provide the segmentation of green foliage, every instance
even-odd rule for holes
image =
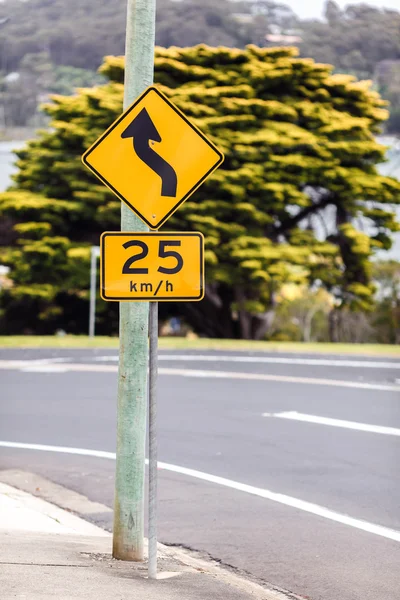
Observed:
[[[398,83],[381,84],[380,71],[388,71],[388,63],[400,62],[400,11],[381,9],[365,4],[350,4],[342,11],[334,0],[327,0],[324,20],[300,20],[286,4],[269,0],[157,0],[156,41],[158,45],[185,47],[202,43],[213,46],[245,47],[248,43],[263,46],[271,44],[300,44],[301,56],[310,56],[320,62],[334,64],[337,71],[350,73],[360,78],[374,78],[381,94],[391,102],[392,117],[388,123],[388,131],[400,132],[400,102],[398,98]],[[96,0],[95,11],[92,0],[4,0],[0,4],[0,16],[10,17],[1,30],[0,49],[0,69],[7,73],[26,71],[25,55],[46,55],[46,61],[51,67],[52,81],[45,91],[68,94],[75,88],[96,83],[94,72],[102,62],[104,55],[118,55],[124,53],[126,0]],[[37,102],[32,87],[38,86],[24,76],[24,80],[9,87],[5,104],[8,108],[7,123],[20,125],[22,116],[33,118]],[[37,70],[32,64],[32,75]],[[327,90],[320,90],[323,96]],[[23,103],[24,109],[17,108]]]
[[[400,11],[392,9],[380,9],[368,4],[349,4],[342,10],[334,0],[327,0],[325,11],[325,21],[310,20],[299,23],[302,40],[300,48],[302,56],[311,56],[317,60],[334,64],[337,71],[350,73],[360,78],[373,78],[382,96],[391,103],[391,118],[388,123],[388,132],[400,132],[400,86],[399,82],[400,48]]]
[[[48,52],[26,54],[21,61],[18,72],[11,76],[11,81],[4,78],[1,93],[1,98],[4,109],[3,120],[5,125],[24,126],[32,123],[46,124],[45,118],[37,111],[43,99],[48,99],[48,93],[73,94],[77,87],[89,87],[105,83],[105,79],[95,72],[74,67],[52,65],[50,56]]]
[[[377,286],[377,306],[373,318],[373,324],[377,332],[377,341],[381,343],[389,343],[400,344],[400,263],[393,260],[377,262],[373,264],[373,277]]]
[[[308,284],[317,282],[335,296],[338,305],[351,310],[372,308],[374,288],[371,278],[370,258],[375,249],[389,247],[392,232],[399,229],[393,215],[393,205],[400,202],[400,185],[396,180],[378,175],[374,164],[382,161],[385,149],[373,138],[387,114],[383,100],[368,85],[349,76],[333,75],[329,66],[298,58],[294,49],[249,47],[245,50],[200,46],[193,48],[156,49],[155,81],[179,108],[222,149],[227,157],[223,165],[169,221],[167,229],[203,231],[207,241],[207,293],[203,303],[162,308],[167,313],[180,310],[196,330],[211,336],[261,338],[266,335],[279,290],[285,283]],[[119,228],[119,201],[81,165],[80,154],[121,114],[124,70],[122,58],[108,56],[100,72],[111,82],[92,89],[82,89],[73,97],[56,96],[46,108],[52,127],[20,152],[14,187],[0,197],[0,214],[7,225],[0,235],[5,263],[11,265],[14,286],[6,292],[11,304],[23,285],[52,284],[52,297],[48,296],[48,306],[63,310],[57,320],[52,312],[47,320],[42,316],[43,327],[69,327],[65,306],[86,306],[88,283],[88,245],[98,244],[101,231]],[[117,306],[103,303],[98,332],[108,333],[116,323]],[[362,217],[369,225],[370,236],[358,229]],[[22,263],[25,255],[32,266],[31,277]],[[38,222],[41,235],[29,224]]]
[[[64,65],[93,71],[99,67],[105,54],[116,55],[124,53],[126,12],[126,0],[96,0],[95,6],[91,0],[30,0],[4,0],[0,5],[0,16],[8,16],[9,20],[2,29],[2,42],[0,46],[0,54],[3,58],[2,67],[8,72],[17,71],[24,56],[29,53],[38,53],[48,48],[50,62],[57,66]],[[191,46],[201,43],[242,47],[251,42],[263,44],[269,22],[287,24],[294,19],[293,13],[278,3],[262,0],[235,2],[228,0],[185,0],[178,2],[171,0],[157,0],[157,44],[165,46]],[[244,15],[247,19],[237,19],[237,13]]]
[[[400,133],[400,57],[396,60],[385,60],[379,63],[375,70],[374,79],[377,86],[382,95],[390,102],[390,117],[387,124],[387,129],[388,133]]]
[[[92,2],[84,0],[30,0],[26,2],[19,0],[6,0],[1,3],[1,14],[7,16],[10,20],[2,29],[3,43],[0,48],[5,57],[7,71],[16,71],[24,54],[42,51],[44,47],[49,50],[51,62],[56,65],[66,65],[93,70],[99,66],[105,51],[119,54],[123,51],[126,10],[126,0],[115,0],[111,2],[97,0],[95,7]]]
[[[54,75],[53,80],[48,87],[48,90],[53,93],[67,95],[72,94],[77,88],[86,87],[92,87],[96,85],[100,85],[106,83],[103,77],[93,71],[86,69],[63,65],[54,67],[53,72]]]
[[[268,339],[276,341],[282,341],[323,342],[329,340],[328,323],[328,314],[332,308],[333,300],[332,296],[321,288],[313,290],[311,290],[305,286],[293,286],[292,290],[283,289],[283,292],[277,306],[271,328],[268,334]]]
[[[372,77],[376,66],[380,61],[400,59],[400,12],[393,9],[377,8],[370,4],[349,4],[342,10],[334,0],[327,0],[325,7],[325,21],[319,21],[315,20],[305,21],[300,24],[302,41],[300,45],[301,53],[305,56],[312,56],[316,59],[334,64],[337,71],[351,72],[361,77]]]
[[[326,342],[333,339],[337,342],[395,344],[400,344],[400,263],[392,260],[372,262],[372,277],[375,287],[375,302],[374,311],[350,311],[347,306],[338,310],[334,305],[334,298],[321,288],[311,289],[300,286],[285,286],[276,308],[272,324],[267,336],[269,340],[279,341]],[[353,284],[354,290],[362,296],[363,290],[359,284]]]
[[[31,121],[37,110],[38,103],[42,94],[48,89],[53,79],[52,65],[46,52],[38,52],[36,53],[29,53],[24,55],[19,65],[18,72],[10,75],[10,79],[4,79],[0,87],[1,91],[1,102],[3,106],[3,114],[2,125],[25,126]]]

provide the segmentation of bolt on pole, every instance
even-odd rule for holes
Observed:
[[[147,392],[148,342],[149,303],[135,302],[120,303],[120,340],[118,386],[117,449],[114,515],[113,554],[115,559],[141,561],[144,557],[144,484]],[[156,0],[127,0],[127,19],[125,65],[124,110],[153,82],[155,35],[155,18]],[[147,226],[123,203],[121,209],[121,230],[137,232],[147,230]]]

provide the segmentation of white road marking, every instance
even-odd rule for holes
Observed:
[[[61,365],[53,364],[48,364],[42,363],[44,364],[34,364],[29,366],[23,367],[20,370],[24,372],[30,372],[51,373],[64,373],[68,371],[67,367]]]
[[[272,375],[268,374],[242,373],[206,370],[172,369],[174,368],[160,368],[158,372],[162,375],[171,375],[188,377],[209,378],[235,379],[242,380],[267,381],[312,385],[334,386],[352,388],[386,391],[393,391],[400,392],[400,385],[373,384],[361,382],[320,378]]]
[[[62,365],[70,359],[65,357],[63,358],[47,358],[23,360],[0,361],[5,363],[9,362],[11,364],[10,368],[20,368],[21,371],[28,372],[40,372],[47,373],[66,372],[67,368]],[[22,365],[20,367],[14,366],[18,364]]]
[[[283,494],[277,493],[267,489],[260,488],[196,470],[158,461],[158,468],[176,473],[253,495],[284,505],[357,529],[398,542],[400,542],[400,531],[351,517],[316,504]],[[14,448],[45,451],[106,458],[115,460],[115,453],[86,449],[51,446],[47,445],[0,441],[0,447]]]
[[[160,353],[158,358],[162,361],[207,362],[252,363],[301,365],[318,366],[351,367],[356,368],[367,368],[396,369],[400,371],[400,362],[388,361],[375,361],[368,359],[363,360],[306,358],[259,356],[221,355],[211,355],[189,354],[185,355],[171,354],[164,354]],[[118,361],[118,356],[114,355],[103,356],[95,357],[94,360],[98,362],[107,362]]]
[[[6,447],[11,448],[33,450],[49,452],[62,453],[86,456],[90,456],[115,460],[116,456],[115,453],[111,452],[87,449],[83,449],[71,447],[56,446],[39,444],[24,443],[4,441],[0,441],[0,447]]]
[[[165,368],[159,368],[159,374],[167,376],[179,376],[197,378],[208,378],[261,381],[271,381],[275,382],[313,385],[332,386],[361,389],[400,392],[400,385],[380,384],[367,383],[342,380],[319,378],[289,376],[265,374],[247,373],[229,372],[209,370],[200,370]],[[64,363],[61,370],[53,370],[54,373],[71,371],[82,372],[117,372],[119,368],[115,365],[83,364],[78,363]],[[29,367],[29,361],[0,361],[0,369],[8,370],[13,369],[34,371],[38,369]]]
[[[362,431],[388,435],[400,436],[400,429],[391,427],[368,424],[319,416],[306,414],[295,411],[285,411],[287,412],[273,413],[263,413],[263,417],[269,417],[299,421],[325,425]]]
[[[105,372],[118,372],[118,366],[114,365],[102,365],[78,363],[62,363],[61,368],[67,371],[82,371]],[[0,360],[0,369],[7,370],[36,370],[36,368],[46,367],[46,363],[35,363],[34,361],[24,360]],[[48,367],[52,366],[49,363]]]
[[[31,359],[25,359],[23,362],[34,364],[40,364],[59,363],[68,362],[70,359],[67,357],[58,357],[56,358],[51,358]]]

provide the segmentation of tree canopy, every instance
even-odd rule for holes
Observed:
[[[306,283],[327,289],[335,298],[338,308],[372,308],[371,257],[375,249],[390,248],[392,232],[399,230],[393,210],[400,201],[400,182],[378,174],[375,165],[383,160],[385,149],[373,139],[387,115],[385,104],[367,82],[360,82],[348,75],[332,74],[332,67],[297,57],[295,49],[249,47],[245,50],[202,46],[191,48],[156,48],[155,78],[162,91],[224,151],[226,158],[222,167],[168,220],[168,230],[201,230],[206,236],[207,291],[204,302],[161,307],[166,311],[182,312],[198,332],[212,336],[258,338],[265,336],[280,288],[289,282]],[[0,196],[0,262],[11,265],[10,286],[4,290],[0,329],[6,332],[27,329],[36,314],[35,331],[49,333],[60,327],[70,332],[85,331],[87,320],[89,246],[98,243],[101,231],[119,228],[119,201],[81,165],[80,155],[121,113],[124,69],[122,57],[108,57],[100,71],[111,81],[105,85],[79,91],[74,97],[56,96],[46,110],[52,119],[51,127],[19,153],[18,170],[13,188]],[[98,331],[116,331],[117,306],[101,303]]]

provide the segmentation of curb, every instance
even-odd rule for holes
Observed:
[[[96,521],[103,521],[106,517],[110,518],[113,512],[111,508],[97,502],[93,502],[86,497],[74,491],[52,482],[34,473],[11,469],[0,471],[0,493],[5,490],[36,510],[59,521],[82,535],[111,536],[109,532],[95,524]],[[256,600],[304,600],[304,598],[286,590],[281,589],[266,582],[262,585],[254,580],[249,573],[238,572],[228,565],[222,565],[212,558],[206,560],[193,551],[158,543],[159,557],[169,559],[194,570],[205,573],[223,583],[248,594]]]
[[[0,502],[2,498],[6,507],[6,511],[11,509],[11,517],[14,511],[14,520],[2,522],[2,529],[20,529],[25,530],[27,526],[30,531],[41,531],[43,527],[48,528],[58,527],[61,531],[86,536],[109,536],[109,533],[97,526],[61,508],[27,492],[4,483],[0,482]],[[20,512],[17,512],[23,507],[30,515],[29,522],[20,523]],[[10,518],[10,512],[8,514]]]

